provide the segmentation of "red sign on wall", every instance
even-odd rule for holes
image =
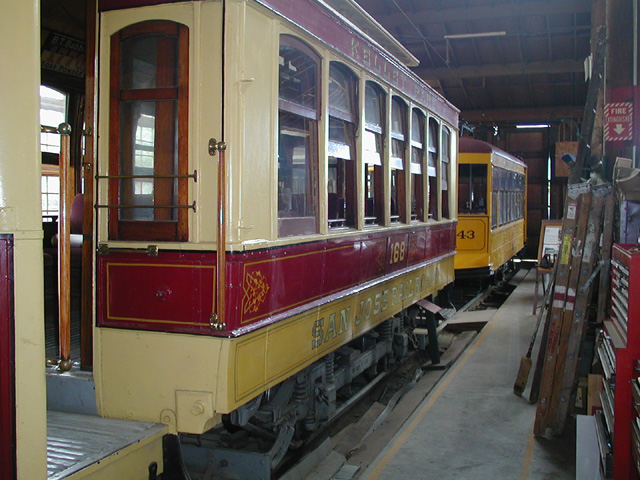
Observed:
[[[604,133],[605,141],[620,141],[633,140],[633,102],[617,102],[615,103],[606,103],[604,110],[605,121],[604,124]]]

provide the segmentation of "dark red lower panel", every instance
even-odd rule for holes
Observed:
[[[15,434],[15,386],[14,321],[13,298],[13,235],[0,235],[0,479],[16,479]]]
[[[98,255],[98,326],[208,335],[237,336],[313,307],[353,293],[369,282],[381,282],[447,255],[452,255],[455,248],[455,222],[393,229],[370,233],[360,232],[349,237],[329,238],[314,242],[289,245],[253,251],[229,252],[226,256],[225,310],[222,315],[226,328],[221,331],[212,329],[211,322],[216,309],[216,252],[161,251],[157,257],[139,253],[113,251],[106,255]]]

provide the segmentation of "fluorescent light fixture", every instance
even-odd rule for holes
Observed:
[[[458,34],[444,35],[444,38],[448,40],[459,39],[479,38],[486,37],[490,37],[505,36],[507,31],[496,31],[494,32],[486,32],[476,33]]]
[[[521,129],[527,129],[546,128],[550,128],[550,124],[522,124],[520,125],[516,125],[516,128]]]

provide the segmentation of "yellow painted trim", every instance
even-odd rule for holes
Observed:
[[[335,302],[331,302],[247,335],[234,339],[229,339],[231,349],[228,360],[233,366],[233,378],[229,379],[229,390],[227,399],[218,402],[217,407],[224,405],[223,412],[232,410],[332,351],[348,342],[421,299],[436,292],[453,280],[453,256],[448,256],[357,292]]]

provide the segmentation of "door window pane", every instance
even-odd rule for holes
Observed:
[[[458,181],[459,185],[458,194],[458,211],[462,214],[487,214],[487,166],[484,164],[459,164],[459,177]]]
[[[110,182],[109,204],[119,206],[109,212],[109,235],[111,239],[130,240],[187,240],[188,176],[188,138],[187,134],[188,110],[188,27],[169,21],[147,21],[127,27],[112,36],[111,64],[120,66],[112,70],[111,125],[112,145],[109,174],[117,179]]]

